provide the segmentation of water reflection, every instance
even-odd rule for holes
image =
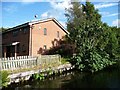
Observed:
[[[73,71],[66,73],[56,76],[53,76],[44,80],[44,81],[37,80],[29,81],[25,83],[16,85],[13,85],[9,87],[9,90],[11,89],[11,90],[24,90],[26,88],[28,90],[34,90],[34,88],[37,89],[41,88],[45,88],[49,90],[51,88],[61,88],[61,90],[65,89],[70,90],[72,88],[111,88],[109,89],[119,88],[120,90],[120,69],[115,68],[113,69],[106,70],[96,73],[93,74],[89,73],[81,73],[77,71]],[[12,87],[12,89],[10,88]],[[8,90],[8,88],[6,89]]]

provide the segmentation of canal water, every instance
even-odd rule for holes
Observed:
[[[102,71],[95,73],[91,74],[93,73],[85,73],[84,71],[84,73],[77,71],[70,71],[57,76],[53,76],[42,81],[38,80],[31,80],[27,82],[25,82],[21,84],[10,85],[6,90],[24,90],[24,89],[28,90],[41,89],[41,88],[44,89],[48,89],[48,90],[52,88],[60,88],[60,90],[72,90],[74,88],[107,88],[111,90],[114,90],[115,88],[120,89],[120,66],[119,68],[115,66],[115,67],[108,68]]]

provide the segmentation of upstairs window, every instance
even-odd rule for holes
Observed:
[[[57,38],[59,38],[59,31],[57,31]]]
[[[46,44],[45,46],[44,44],[43,49],[46,50],[47,48]]]
[[[16,37],[17,36],[19,31],[18,30],[14,30],[16,31],[13,31],[13,37]]]
[[[38,29],[39,30],[42,28],[39,26]]]
[[[48,29],[44,28],[44,35],[47,35],[47,30]]]
[[[28,33],[27,32],[27,28],[24,28],[23,31],[24,34]]]

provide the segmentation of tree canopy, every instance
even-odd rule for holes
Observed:
[[[8,28],[1,27],[0,30],[0,32],[3,32],[7,30]]]
[[[76,56],[72,57],[69,61],[76,65],[76,67],[80,69],[81,71],[85,70],[95,72],[93,71],[97,71],[103,69],[103,68],[113,64],[115,62],[111,60],[115,59],[116,55],[118,56],[119,51],[118,49],[120,45],[118,40],[119,38],[119,36],[117,32],[119,32],[119,29],[111,27],[101,21],[101,16],[95,8],[93,4],[92,3],[87,1],[85,4],[81,4],[80,2],[71,2],[72,6],[72,7],[66,10],[66,14],[65,15],[67,18],[67,28],[70,33],[68,37],[67,36],[67,41],[68,41],[72,44],[74,44],[76,48],[75,48],[77,52],[76,51]]]

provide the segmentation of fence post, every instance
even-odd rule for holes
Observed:
[[[2,58],[0,58],[0,72],[2,69]]]
[[[59,55],[59,61],[61,65],[61,55]]]
[[[41,58],[41,54],[37,57],[36,61],[36,65],[40,65],[41,61],[40,63]]]

